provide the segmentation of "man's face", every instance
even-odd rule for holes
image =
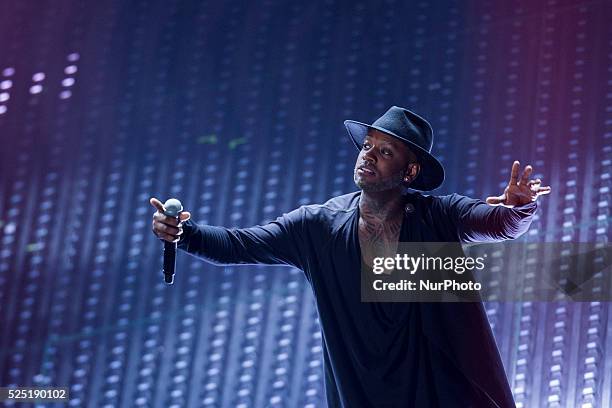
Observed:
[[[354,183],[365,192],[377,192],[395,188],[407,183],[403,180],[408,176],[411,182],[419,172],[418,164],[414,164],[417,157],[412,153],[407,145],[401,141],[380,131],[370,129],[357,159],[354,171]]]

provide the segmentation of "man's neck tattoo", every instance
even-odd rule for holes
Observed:
[[[366,207],[362,209],[360,216],[360,230],[362,237],[366,243],[373,244],[375,245],[390,241],[394,241],[398,239],[403,217],[395,217],[391,219],[385,219],[379,216],[378,213],[373,211]]]
[[[397,249],[403,218],[403,200],[401,196],[397,196],[390,198],[375,199],[364,194],[360,200],[359,207],[360,211],[359,228],[359,240],[362,252],[362,259],[369,265],[374,257],[383,256],[393,256]]]

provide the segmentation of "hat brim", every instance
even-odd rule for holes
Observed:
[[[414,190],[425,191],[433,190],[441,186],[445,177],[444,169],[441,163],[427,151],[419,146],[383,128],[352,120],[345,120],[344,124],[350,137],[357,148],[361,150],[365,138],[369,129],[374,129],[394,137],[408,144],[417,157],[421,166],[419,174],[415,180],[409,184],[409,188]]]

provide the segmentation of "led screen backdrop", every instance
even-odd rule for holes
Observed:
[[[445,185],[431,194],[459,193],[479,198],[502,193],[513,159],[530,164],[554,193],[542,198],[536,219],[523,240],[538,242],[608,242],[612,160],[612,4],[608,1],[342,1],[300,2],[276,1],[2,1],[0,5],[0,334],[0,386],[70,386],[71,407],[321,407],[324,403],[320,333],[312,295],[301,271],[288,267],[218,267],[180,253],[174,287],[164,286],[161,270],[161,242],[152,235],[150,197],[178,197],[198,222],[228,226],[248,226],[266,222],[302,204],[322,202],[335,195],[354,191],[352,171],[357,152],[343,129],[343,119],[371,122],[392,105],[406,106],[430,118],[435,130],[434,152],[448,170]],[[487,310],[518,407],[612,407],[612,310],[608,303],[526,302],[487,303]]]

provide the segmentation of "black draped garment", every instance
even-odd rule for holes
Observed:
[[[214,264],[288,264],[303,270],[313,292],[321,324],[325,390],[328,407],[415,407],[420,408],[515,407],[512,395],[482,302],[438,303],[405,303],[361,302],[360,282],[361,254],[358,236],[359,202],[361,191],[332,198],[324,204],[302,206],[265,225],[246,228],[228,228],[196,224],[192,219],[184,223],[184,233],[179,242],[180,249]],[[496,242],[517,238],[528,229],[537,208],[536,202],[517,207],[490,206],[483,201],[456,194],[437,197],[409,191],[403,198],[414,206],[414,211],[405,214],[400,234],[400,242]]]

